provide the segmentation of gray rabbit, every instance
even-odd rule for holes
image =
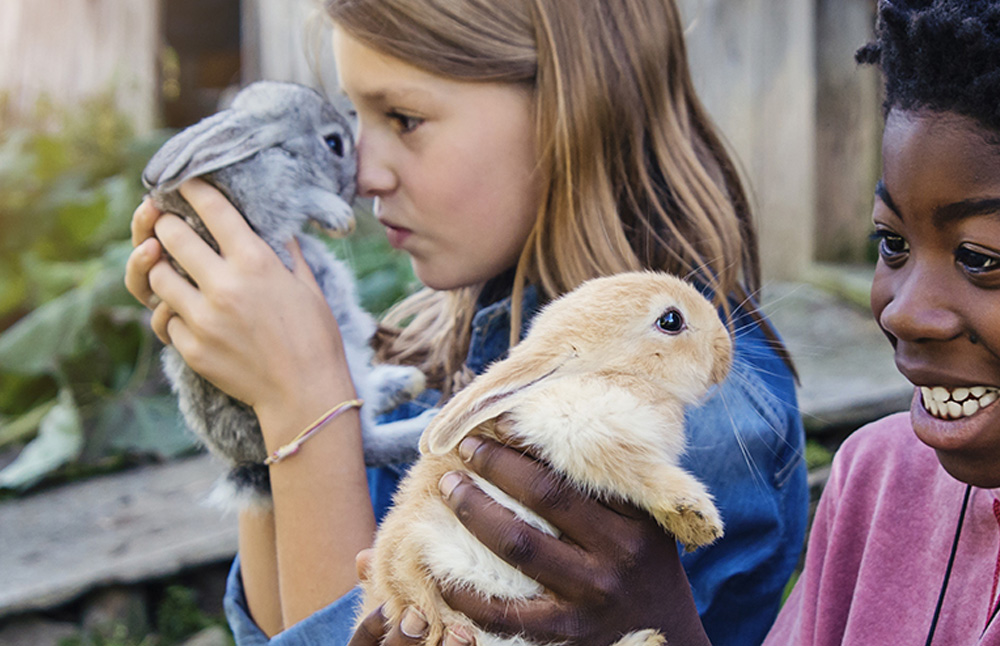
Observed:
[[[407,421],[376,426],[374,416],[414,396],[424,388],[424,375],[414,367],[372,365],[371,339],[377,327],[372,317],[359,307],[352,272],[317,239],[302,232],[310,220],[331,231],[346,233],[353,230],[356,163],[350,122],[314,89],[295,84],[264,81],[251,84],[237,94],[230,107],[193,125],[167,141],[146,165],[142,179],[158,209],[181,216],[215,249],[219,248],[205,226],[177,189],[186,180],[200,176],[223,192],[257,233],[290,269],[293,262],[285,244],[297,238],[305,259],[314,274],[340,327],[350,371],[358,396],[366,402],[360,411],[366,463],[373,467],[415,459],[419,435],[432,413]],[[163,356],[164,371],[178,397],[180,409],[189,427],[212,452],[226,461],[231,469],[216,495],[224,501],[240,504],[270,504],[268,469],[262,463],[267,456],[259,424],[251,408],[216,388],[189,368],[175,349],[167,346]]]

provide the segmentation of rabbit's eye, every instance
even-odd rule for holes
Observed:
[[[686,329],[686,323],[683,316],[680,311],[674,308],[670,308],[663,313],[656,321],[656,327],[660,330],[671,335],[676,335]]]
[[[325,137],[324,139],[328,146],[334,154],[340,157],[344,157],[344,144],[342,136],[339,134],[332,134]]]

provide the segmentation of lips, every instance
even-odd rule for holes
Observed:
[[[402,227],[395,226],[385,221],[380,220],[380,223],[385,227],[388,240],[391,246],[397,249],[401,249],[412,233],[412,230]]]
[[[948,388],[941,386],[929,387],[925,386],[920,388],[922,405],[924,409],[934,417],[943,420],[954,420],[969,417],[994,403],[1000,396],[1000,389],[986,386],[979,386]]]

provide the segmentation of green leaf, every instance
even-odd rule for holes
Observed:
[[[96,417],[86,453],[95,457],[117,452],[150,455],[163,459],[172,458],[192,450],[197,444],[194,435],[187,431],[180,414],[175,397],[169,394],[149,395],[142,396],[134,393],[127,393],[105,402]]]
[[[60,467],[76,459],[81,453],[83,446],[83,432],[81,419],[77,408],[69,391],[65,389],[60,392],[58,403],[42,418],[37,437],[25,447],[14,461],[0,472],[0,488],[25,489],[31,486]]]
[[[27,297],[27,283],[23,276],[14,270],[11,263],[0,257],[0,317],[19,308]]]
[[[35,433],[45,417],[57,404],[57,400],[50,400],[26,413],[12,419],[0,423],[0,448],[10,443],[23,440]]]
[[[73,290],[38,308],[0,335],[0,370],[21,375],[55,374],[60,359],[72,355],[81,344],[81,339],[87,331],[94,302],[93,296],[89,291]]]
[[[91,321],[95,308],[128,305],[138,306],[123,285],[124,265],[127,258],[127,242],[110,248],[101,259],[102,268],[89,284],[70,291],[39,307],[0,335],[0,371],[24,375],[55,374],[61,360],[72,356],[94,336]]]

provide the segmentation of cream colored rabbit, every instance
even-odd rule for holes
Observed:
[[[386,616],[396,622],[407,605],[423,609],[429,622],[427,644],[437,644],[446,623],[472,624],[445,604],[437,591],[444,585],[461,585],[498,598],[521,599],[545,594],[541,586],[494,555],[465,529],[439,496],[438,481],[448,471],[465,469],[456,447],[464,437],[474,433],[497,437],[496,419],[503,414],[513,431],[499,440],[516,443],[555,468],[578,486],[597,495],[628,500],[646,510],[690,550],[712,542],[722,535],[722,521],[706,488],[678,465],[684,446],[684,408],[702,398],[710,387],[725,378],[731,361],[731,338],[713,306],[694,287],[677,278],[661,273],[638,272],[591,280],[546,307],[533,321],[529,335],[502,361],[495,364],[452,399],[428,427],[421,439],[422,456],[404,481],[377,536],[370,578],[363,584],[365,596],[361,618],[383,603]],[[535,526],[556,535],[550,525],[482,479],[475,478],[488,494]],[[530,644],[522,638],[499,636],[477,631],[478,646]],[[663,639],[656,631],[648,630],[626,636],[617,644],[661,644]]]

